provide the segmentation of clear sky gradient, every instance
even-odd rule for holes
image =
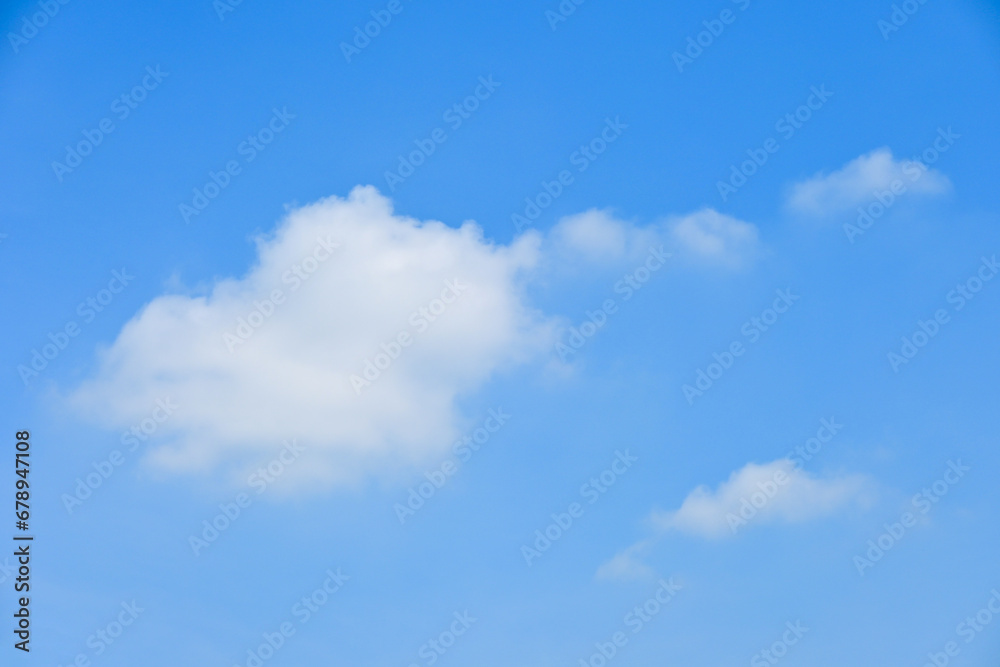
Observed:
[[[6,2],[0,51],[0,274],[4,280],[0,386],[4,443],[29,428],[33,452],[33,636],[30,656],[10,648],[13,559],[1,557],[4,665],[428,666],[898,665],[994,666],[1000,654],[1000,614],[1000,575],[998,415],[1000,210],[997,205],[1000,9],[988,1],[701,2],[307,3],[52,3]],[[13,495],[12,463],[0,484],[5,499]]]

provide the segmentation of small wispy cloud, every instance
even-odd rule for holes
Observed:
[[[821,478],[804,471],[788,459],[779,459],[765,464],[749,463],[733,473],[713,490],[703,485],[692,490],[676,511],[654,512],[653,523],[662,530],[673,530],[707,538],[717,538],[733,535],[751,521],[763,523],[773,522],[794,523],[806,521],[831,514],[863,496],[867,485],[865,477],[856,475]]]
[[[650,550],[652,541],[644,540],[633,545],[616,555],[610,560],[600,566],[595,577],[600,580],[615,580],[619,581],[648,580],[656,577],[656,572],[642,561]]]
[[[945,175],[917,161],[894,158],[890,149],[883,147],[854,159],[832,173],[821,173],[793,185],[787,198],[786,206],[791,212],[804,216],[819,218],[837,215],[873,201],[879,193],[887,192],[896,196],[904,192],[916,195],[939,195],[950,191],[951,183]]]
[[[866,476],[855,474],[820,477],[803,470],[790,460],[783,458],[765,464],[749,463],[735,472],[713,489],[706,485],[698,486],[689,493],[676,510],[652,512],[650,519],[653,535],[626,548],[600,567],[597,572],[597,578],[623,580],[648,578],[652,570],[642,562],[655,539],[672,532],[681,533],[711,540],[733,537],[753,524],[780,523],[790,524],[805,522],[834,514],[853,504],[867,506],[871,500],[873,484]]]
[[[591,262],[608,263],[625,259],[634,259],[646,255],[649,245],[662,244],[668,246],[673,255],[687,264],[707,265],[715,268],[736,269],[749,265],[760,253],[759,233],[755,225],[718,212],[709,207],[681,216],[672,216],[661,222],[642,227],[615,217],[611,211],[594,209],[560,219],[550,233],[551,246],[557,255],[583,258]]]
[[[755,225],[718,212],[710,208],[705,208],[683,217],[673,219],[669,224],[670,234],[681,255],[696,261],[734,269],[746,266],[756,258],[761,250],[758,231]]]

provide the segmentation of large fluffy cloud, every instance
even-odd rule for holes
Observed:
[[[891,150],[883,147],[850,161],[840,169],[828,174],[821,173],[792,186],[786,204],[789,209],[798,214],[813,217],[827,217],[854,210],[858,206],[875,201],[878,194],[888,192],[895,198],[906,193],[921,195],[937,195],[948,191],[951,186],[946,176],[918,161],[894,159]]]
[[[158,400],[179,406],[157,427],[157,444],[148,457],[155,465],[173,471],[209,471],[223,464],[239,474],[277,452],[286,438],[305,446],[307,463],[293,465],[291,475],[329,485],[356,480],[368,473],[425,462],[446,452],[463,427],[456,401],[481,387],[496,371],[552,352],[558,321],[530,308],[525,296],[527,282],[538,275],[544,254],[580,266],[613,266],[645,255],[650,245],[671,240],[663,224],[640,228],[600,210],[562,219],[546,237],[533,230],[504,245],[488,242],[474,222],[455,228],[433,221],[423,222],[394,214],[390,201],[370,187],[358,187],[345,200],[334,197],[291,211],[274,233],[257,239],[257,261],[245,276],[216,281],[205,295],[169,294],[154,299],[128,323],[101,357],[94,376],[71,392],[68,399],[81,411],[121,430],[151,421]],[[757,238],[754,226],[708,211],[681,220],[710,219],[695,243],[682,239],[681,250],[697,257],[731,249],[733,236]]]
[[[522,276],[538,262],[539,235],[531,232],[507,246],[489,244],[475,224],[468,223],[457,229],[394,215],[389,201],[370,188],[358,188],[346,199],[330,198],[291,212],[271,237],[257,239],[259,261],[243,278],[219,281],[207,296],[166,295],[153,300],[127,325],[103,356],[95,378],[76,389],[69,398],[82,410],[103,417],[110,426],[126,427],[147,417],[158,399],[168,397],[180,407],[159,429],[170,442],[153,453],[154,462],[172,469],[205,469],[226,458],[247,459],[278,449],[283,439],[294,437],[311,452],[308,465],[296,467],[328,482],[348,479],[379,461],[409,462],[446,450],[456,433],[455,398],[481,385],[493,372],[551,344],[551,324],[527,307],[521,295]]]

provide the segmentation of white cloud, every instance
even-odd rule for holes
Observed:
[[[865,499],[867,487],[866,479],[860,474],[820,479],[797,467],[789,459],[781,459],[765,464],[749,463],[741,469],[734,472],[713,491],[706,486],[697,487],[685,498],[680,508],[674,511],[653,513],[653,522],[662,530],[675,530],[705,537],[720,537],[733,534],[753,522],[800,522],[831,514],[853,501]]]
[[[596,578],[625,580],[649,578],[653,571],[642,562],[642,557],[650,550],[654,539],[673,530],[709,539],[717,539],[732,536],[757,523],[798,523],[830,515],[854,503],[867,507],[872,499],[873,485],[867,477],[856,474],[822,478],[814,476],[798,467],[790,459],[779,459],[765,464],[749,463],[733,473],[713,491],[707,486],[699,486],[689,493],[677,511],[653,511],[650,520],[655,536],[635,543],[598,568]]]
[[[590,262],[607,263],[621,260],[639,252],[644,253],[649,245],[659,242],[659,235],[656,229],[652,227],[641,229],[614,217],[611,211],[592,209],[585,212],[561,218],[553,227],[549,234],[549,238],[556,251],[564,255],[579,256]]]
[[[530,308],[524,291],[529,281],[538,279],[544,257],[576,268],[619,263],[646,256],[650,246],[668,242],[663,224],[639,228],[597,209],[561,220],[547,238],[532,230],[504,246],[484,240],[481,229],[471,221],[456,229],[435,221],[422,222],[394,214],[389,200],[370,187],[357,187],[346,200],[334,197],[291,211],[272,234],[257,239],[257,261],[243,277],[217,280],[203,295],[169,293],[154,299],[125,325],[110,348],[101,352],[95,375],[70,392],[68,399],[80,412],[119,430],[147,420],[158,399],[169,399],[180,407],[156,429],[157,446],[149,452],[149,462],[171,471],[206,472],[222,467],[239,476],[278,450],[285,439],[294,438],[306,448],[308,465],[295,465],[287,475],[301,485],[304,476],[324,485],[353,482],[372,474],[424,463],[445,453],[463,428],[457,400],[477,390],[496,372],[542,355],[551,358],[559,321]],[[735,252],[733,238],[757,240],[753,226],[708,210],[681,219],[673,229],[702,224],[703,229],[679,234],[685,252],[714,257]]]
[[[793,185],[786,203],[787,207],[795,213],[815,217],[823,217],[845,212],[876,200],[877,193],[896,190],[895,196],[907,193],[927,195],[943,194],[951,189],[950,181],[941,173],[915,161],[894,159],[891,150],[883,147],[854,159],[838,170],[828,174],[820,173],[807,180]]]
[[[758,232],[754,225],[720,213],[710,208],[705,208],[683,217],[672,220],[669,224],[670,233],[675,245],[681,254],[698,261],[730,268],[739,268],[751,262],[760,252]]]
[[[625,224],[613,218],[609,211],[592,209],[583,213],[565,217],[559,220],[552,230],[551,235],[554,243],[593,259],[618,259],[625,254],[627,238],[627,229]]]
[[[551,231],[548,239],[552,253],[556,259],[582,259],[595,264],[607,264],[623,260],[634,261],[645,256],[650,246],[665,244],[680,258],[689,263],[704,264],[725,268],[739,268],[749,263],[759,254],[760,248],[757,228],[753,224],[719,213],[709,207],[684,216],[671,218],[662,223],[638,227],[629,222],[615,218],[611,211],[594,209],[560,219]]]
[[[600,580],[612,580],[625,581],[653,579],[656,575],[654,570],[642,562],[642,557],[648,552],[650,545],[649,541],[643,541],[633,545],[615,556],[609,561],[601,565],[596,574],[596,578]]]
[[[485,242],[480,228],[469,222],[457,230],[438,222],[421,222],[393,214],[390,202],[371,187],[358,187],[346,199],[332,198],[292,211],[271,237],[257,239],[258,262],[243,278],[219,280],[206,296],[166,295],[153,300],[125,326],[109,349],[102,353],[96,376],[73,391],[68,399],[82,412],[97,416],[109,426],[123,429],[146,418],[158,398],[168,397],[180,407],[159,429],[168,442],[151,453],[153,463],[172,470],[205,471],[221,463],[248,464],[279,449],[284,438],[296,438],[309,451],[309,465],[296,465],[288,474],[307,474],[324,483],[350,482],[377,468],[414,462],[445,452],[459,432],[456,398],[479,387],[497,370],[552,348],[552,324],[527,306],[521,292],[524,276],[539,260],[540,236],[532,231],[506,246]],[[367,360],[381,364],[397,355],[372,383],[358,391],[351,376],[364,377]],[[412,343],[399,351],[392,342],[404,331]],[[237,331],[241,318],[252,333],[244,342]],[[280,303],[267,305],[275,289],[281,291]]]

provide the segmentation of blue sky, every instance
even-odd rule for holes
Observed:
[[[67,4],[7,3],[0,59],[2,174],[3,429],[32,431],[32,653],[3,648],[28,665],[169,665],[666,665],[995,664],[1000,642],[996,469],[1000,235],[995,194],[1000,63],[998,7],[988,2],[690,3],[513,2],[460,7],[411,1],[273,7],[258,3]],[[0,557],[4,618],[15,610],[9,564]]]

